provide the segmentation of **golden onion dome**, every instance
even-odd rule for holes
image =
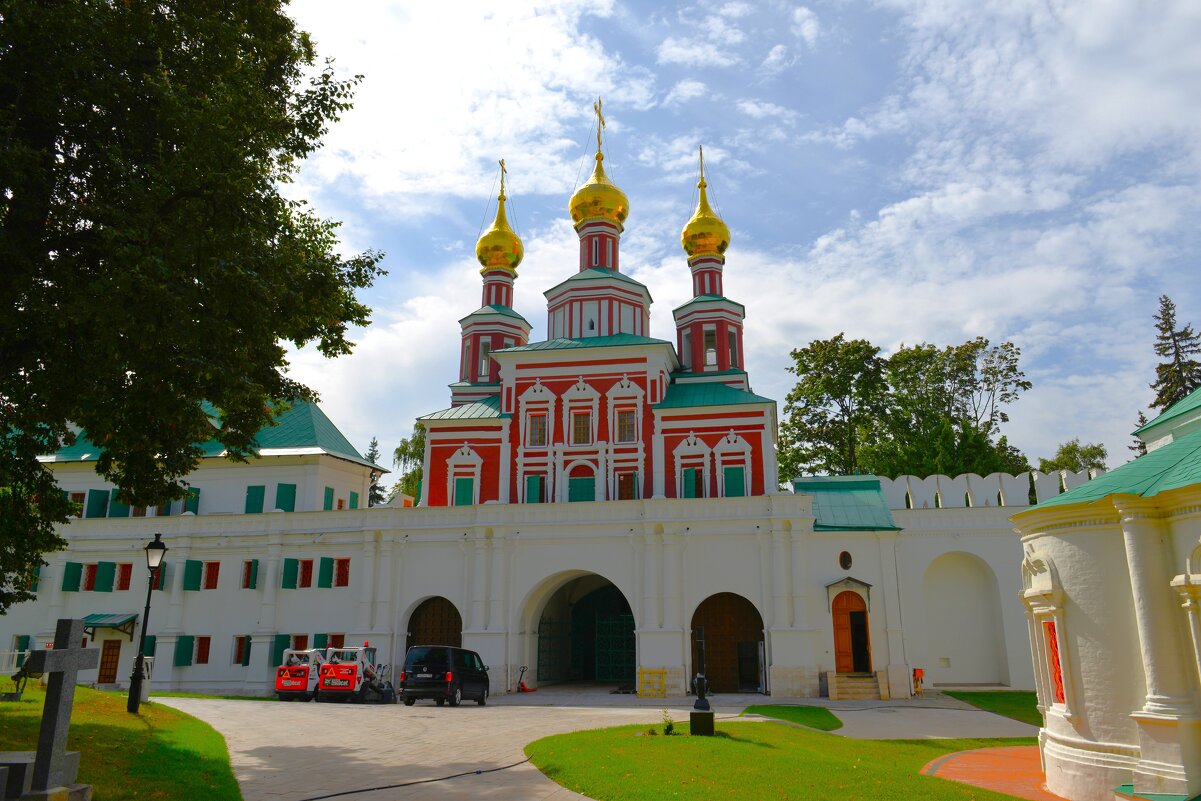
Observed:
[[[508,224],[505,208],[506,197],[504,189],[504,169],[502,161],[501,189],[498,199],[498,206],[496,216],[491,226],[479,239],[476,246],[476,256],[483,269],[481,273],[492,269],[504,269],[514,273],[522,260],[524,253],[522,241]]]
[[[722,256],[728,247],[730,236],[729,228],[710,206],[706,191],[707,183],[704,178],[702,150],[701,175],[698,183],[699,201],[695,213],[684,227],[681,234],[681,245],[690,258],[696,256]]]
[[[628,215],[629,205],[627,197],[606,175],[603,168],[603,154],[598,150],[596,157],[596,165],[590,178],[572,195],[569,205],[570,214],[574,224],[578,225],[586,220],[604,220],[621,226]]]

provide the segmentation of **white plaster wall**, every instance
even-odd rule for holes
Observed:
[[[922,653],[921,664],[926,666],[926,681],[933,685],[967,684],[1008,685],[1008,678],[997,582],[990,567],[977,556],[961,552],[951,552],[937,557],[927,568],[922,587],[924,600],[922,610],[926,631],[926,647]]]

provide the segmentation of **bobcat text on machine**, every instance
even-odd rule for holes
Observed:
[[[387,680],[388,665],[377,663],[376,649],[365,642],[362,647],[327,648],[326,661],[319,668],[318,674],[317,699],[322,702],[341,701],[396,703],[396,693],[391,681]]]
[[[311,700],[316,694],[320,667],[326,660],[325,651],[318,649],[297,650],[293,649],[285,649],[282,656],[282,663],[277,669],[275,684],[276,694],[279,700]]]

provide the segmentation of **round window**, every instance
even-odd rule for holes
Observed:
[[[852,555],[847,551],[843,551],[839,554],[838,561],[842,569],[849,570],[852,565]]]

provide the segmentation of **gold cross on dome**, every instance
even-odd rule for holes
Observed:
[[[503,158],[499,160],[500,172],[500,196],[503,200],[505,196],[505,178],[507,171],[504,160]]]
[[[593,107],[598,120],[597,136],[598,152],[601,150],[601,137],[603,129],[607,126],[602,111],[602,99],[598,98]]]

